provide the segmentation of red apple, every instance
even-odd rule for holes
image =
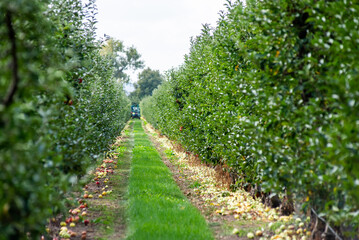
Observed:
[[[80,218],[81,217],[77,216],[72,220],[75,222],[79,222]]]

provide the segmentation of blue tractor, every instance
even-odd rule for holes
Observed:
[[[131,108],[131,115],[132,119],[136,118],[140,119],[141,115],[140,114],[140,107],[137,105],[132,105]]]

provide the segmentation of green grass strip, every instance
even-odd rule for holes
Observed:
[[[134,137],[135,145],[133,151],[133,157],[128,188],[129,194],[128,210],[129,224],[127,239],[134,239],[139,240],[144,239],[148,240],[153,239],[213,239],[212,233],[209,229],[205,220],[197,209],[188,201],[174,181],[171,172],[162,161],[160,155],[152,145],[141,125],[141,121],[136,119],[134,127]]]

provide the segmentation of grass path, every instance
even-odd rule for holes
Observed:
[[[197,209],[188,201],[174,181],[171,172],[162,161],[160,155],[152,145],[148,137],[142,128],[140,120],[136,120],[134,124],[134,141],[133,156],[129,181],[128,192],[128,205],[127,214],[129,219],[128,226],[127,239],[134,239],[138,240],[145,239],[213,239],[212,233],[209,229],[205,220]]]

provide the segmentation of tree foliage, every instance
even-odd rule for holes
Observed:
[[[358,18],[359,4],[355,1],[329,1],[319,0],[291,1],[248,1],[245,7],[240,1],[228,2],[228,13],[222,13],[215,30],[205,25],[201,35],[192,41],[191,50],[181,67],[168,73],[167,80],[152,96],[141,101],[141,109],[146,119],[170,137],[178,140],[189,150],[199,154],[202,159],[211,163],[228,165],[228,170],[238,175],[238,183],[260,184],[266,191],[290,193],[304,208],[313,207],[332,224],[346,226],[359,226],[359,153],[358,124],[359,104],[358,65],[359,55],[357,44],[359,25]]]
[[[124,126],[130,115],[129,100],[124,94],[122,86],[113,77],[114,70],[110,60],[100,55],[101,44],[95,38],[96,9],[94,0],[90,0],[83,3],[79,0],[23,0],[17,1],[5,0],[0,2],[0,36],[2,40],[0,47],[0,164],[2,168],[0,176],[0,239],[28,239],[28,234],[35,239],[44,231],[47,218],[57,213],[63,208],[64,198],[73,183],[86,172],[86,169],[108,145]]]
[[[139,104],[139,103],[143,98],[147,96],[151,96],[154,89],[155,89],[164,81],[163,77],[158,70],[153,70],[149,68],[147,68],[138,74],[138,82],[134,84],[135,88],[135,91],[131,92],[130,97],[130,98],[134,104]]]
[[[124,72],[129,69],[136,70],[144,68],[144,63],[141,59],[140,60],[141,56],[138,52],[135,47],[130,47],[126,48],[122,41],[116,40],[110,37],[105,43],[100,51],[101,55],[105,56],[110,62],[112,66],[115,69],[114,73],[114,77],[119,80],[123,83],[129,83],[129,76]]]

